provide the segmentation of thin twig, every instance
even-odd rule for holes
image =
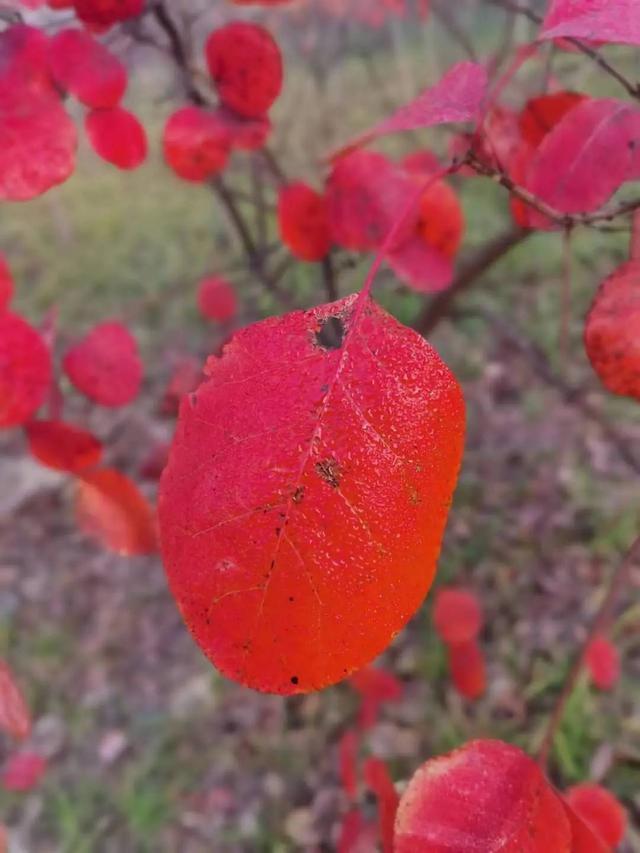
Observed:
[[[324,258],[322,262],[323,278],[326,293],[328,301],[331,302],[338,300],[338,293],[336,281],[336,276],[332,258],[329,252]]]
[[[594,637],[606,630],[613,614],[615,606],[621,594],[628,584],[629,575],[633,566],[640,561],[640,535],[633,543],[614,571],[609,581],[607,592],[597,613],[590,626],[584,643],[576,656],[552,711],[538,755],[538,761],[542,769],[546,768],[557,731],[562,721],[567,704],[581,673],[587,648]]]

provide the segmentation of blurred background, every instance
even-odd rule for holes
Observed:
[[[13,831],[16,852],[79,852],[334,851],[346,802],[338,774],[337,743],[358,712],[359,694],[348,682],[316,694],[283,699],[251,692],[218,676],[192,642],[169,595],[159,557],[125,558],[108,553],[76,529],[70,481],[30,460],[19,430],[0,435],[0,653],[20,676],[37,718],[33,740],[50,763],[41,787],[26,794],[0,792],[0,812]],[[480,640],[487,662],[487,690],[479,700],[467,702],[451,686],[444,647],[433,631],[432,597],[379,661],[402,682],[402,696],[386,704],[366,737],[366,751],[387,761],[395,780],[407,779],[422,761],[474,737],[499,737],[535,750],[571,660],[603,595],[605,579],[637,532],[640,415],[637,404],[605,394],[586,361],[580,338],[584,316],[597,284],[627,256],[627,233],[589,230],[572,238],[572,290],[566,351],[559,345],[564,247],[559,234],[536,234],[521,243],[464,292],[428,336],[465,386],[469,426],[466,454],[441,558],[437,584],[461,583],[478,593],[486,618]],[[160,142],[164,121],[185,99],[180,78],[162,50],[142,42],[134,23],[105,38],[132,70],[126,105],[143,120],[151,143],[147,163],[130,173],[102,163],[82,140],[76,172],[68,182],[32,202],[3,205],[0,242],[17,282],[16,308],[37,325],[54,307],[59,313],[59,339],[63,345],[102,319],[118,317],[133,329],[144,356],[146,382],[136,403],[112,412],[69,396],[69,411],[105,441],[109,462],[137,478],[151,498],[157,486],[139,475],[152,447],[170,439],[175,419],[159,405],[167,383],[183,359],[213,353],[234,328],[286,310],[326,301],[319,264],[291,264],[279,278],[286,300],[274,297],[248,268],[227,213],[207,186],[182,183],[164,165]],[[496,55],[506,67],[513,45],[533,39],[536,25],[481,0],[402,4],[368,0],[303,0],[267,12],[198,0],[172,0],[171,13],[188,34],[193,65],[203,68],[202,45],[210,30],[230,19],[258,20],[271,30],[285,54],[285,88],[272,113],[274,129],[269,145],[287,176],[319,184],[327,153],[433,83],[456,60]],[[553,776],[561,787],[589,778],[602,781],[624,801],[634,824],[626,850],[640,850],[637,823],[640,811],[640,575],[636,570],[612,632],[623,659],[622,680],[613,692],[598,692],[583,676],[570,699],[553,755]],[[465,212],[462,259],[511,226],[507,194],[490,180],[456,176],[451,181]],[[518,109],[546,75],[569,88],[601,95],[616,93],[609,79],[579,55],[559,51],[523,69],[504,97]],[[276,243],[275,188],[259,156],[238,151],[225,175],[243,201],[262,180],[269,235]],[[195,293],[202,276],[222,273],[233,283],[240,305],[238,317],[222,326],[202,319]],[[429,300],[382,272],[375,295],[401,321],[412,325]],[[453,137],[451,128],[395,137],[380,146],[395,157],[426,147],[445,160]],[[358,290],[371,258],[352,256],[337,281],[340,295]],[[637,51],[608,48],[619,65],[638,77]],[[50,14],[52,28],[65,16]]]

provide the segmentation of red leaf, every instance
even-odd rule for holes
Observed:
[[[546,94],[530,99],[518,117],[519,128],[523,138],[530,146],[537,147],[562,118],[579,104],[586,100],[586,96],[578,93],[567,91],[563,91],[550,94]]]
[[[569,805],[564,797],[560,797],[563,806],[571,829],[571,853],[611,853],[610,847],[603,842],[602,840]]]
[[[453,265],[451,259],[424,241],[417,233],[410,239],[406,241],[398,248],[389,253],[386,260],[399,279],[418,292],[435,292],[448,288],[453,278]]]
[[[115,23],[140,15],[144,7],[144,0],[73,0],[73,5],[79,19],[87,23],[101,27],[108,27]]]
[[[162,414],[171,415],[177,414],[181,400],[187,394],[195,390],[203,379],[201,360],[191,357],[184,357],[175,366],[165,390],[159,407]]]
[[[452,681],[456,690],[464,697],[470,700],[478,699],[486,690],[486,672],[484,656],[480,647],[475,639],[462,643],[448,645],[448,658]]]
[[[471,742],[449,754],[429,760],[414,775],[400,800],[395,827],[395,853],[492,853],[569,853],[571,838],[570,826],[562,804],[535,762],[518,748],[499,741],[482,740]]]
[[[568,789],[564,795],[568,804],[587,825],[608,845],[615,849],[622,841],[626,832],[627,818],[625,810],[612,793],[601,786],[593,783],[582,783]]]
[[[168,461],[170,446],[169,442],[157,442],[151,449],[145,458],[139,469],[139,474],[143,479],[158,480]]]
[[[392,672],[378,667],[366,667],[354,673],[351,679],[351,684],[361,695],[361,705],[358,720],[359,726],[363,729],[367,729],[374,725],[377,721],[380,707],[387,702],[400,699],[403,693],[403,685]]]
[[[453,66],[437,84],[421,93],[418,97],[398,110],[393,115],[379,123],[344,146],[332,155],[334,158],[340,156],[377,138],[389,134],[420,129],[441,124],[474,121],[479,117],[486,93],[488,81],[486,69],[483,65],[471,62],[462,62]]]
[[[369,853],[376,848],[377,840],[377,829],[375,823],[367,822],[359,810],[351,809],[343,818],[337,845],[337,853]]]
[[[243,150],[258,150],[264,146],[272,128],[270,118],[266,115],[249,118],[241,115],[222,105],[214,113],[219,124],[224,130],[228,138],[231,147]]]
[[[89,432],[73,425],[55,420],[32,421],[25,425],[25,430],[29,443],[30,450],[34,457],[44,465],[51,468],[73,473],[78,473],[98,464],[102,455],[102,446],[99,440]]]
[[[640,399],[640,306],[637,294],[640,287],[640,261],[630,261],[620,267],[600,285],[588,314],[584,330],[584,340],[586,351],[592,366],[605,387],[613,393]]]
[[[339,772],[341,784],[343,789],[349,798],[356,800],[358,789],[358,781],[357,758],[359,743],[358,736],[355,730],[349,729],[342,736],[339,743]]]
[[[13,737],[22,740],[29,736],[31,729],[31,716],[25,699],[14,678],[13,674],[5,662],[0,661],[0,728]]]
[[[226,322],[233,318],[237,311],[237,299],[233,288],[230,283],[220,276],[212,276],[201,281],[198,287],[197,300],[199,309],[204,317],[219,322]]]
[[[228,107],[243,116],[253,118],[260,117],[269,110],[281,91],[283,78],[282,58],[278,46],[268,31],[259,25],[245,22],[235,21],[211,33],[205,45],[205,53],[209,71],[216,85],[221,101]]]
[[[373,757],[365,761],[364,774],[367,785],[374,793],[378,800],[379,824],[383,853],[394,853],[394,825],[399,802],[399,798],[388,771],[387,767],[384,762],[377,758]]]
[[[464,428],[464,405],[458,384],[435,352],[418,334],[400,325],[368,298],[364,295],[258,323],[236,333],[219,358],[208,360],[209,379],[183,403],[169,463],[161,482],[159,508],[164,561],[173,594],[192,633],[212,662],[226,675],[261,690],[286,694],[317,689],[341,680],[379,654],[415,612],[430,586],[460,461]]]
[[[483,621],[482,610],[477,596],[472,592],[463,588],[447,587],[441,587],[436,593],[433,615],[435,630],[444,642],[450,644],[459,644],[474,640],[479,634]]]
[[[63,361],[63,367],[67,375],[76,388],[90,399],[104,406],[117,407],[130,403],[138,394],[142,378],[142,364],[139,357],[136,341],[125,326],[115,321],[108,321],[97,325],[66,352]]]
[[[39,784],[46,771],[46,761],[40,754],[25,751],[13,754],[6,763],[2,771],[1,778],[2,786],[7,790],[17,792],[25,792],[31,790]]]
[[[564,213],[590,212],[600,208],[625,181],[631,179],[638,168],[638,156],[635,149],[640,147],[640,111],[621,101],[610,99],[584,101],[570,110],[546,136],[537,150],[530,168],[526,185],[537,197]],[[538,227],[549,227],[546,219],[537,214]]]
[[[640,45],[640,19],[636,0],[564,0],[552,0],[543,24],[540,38],[551,39],[559,37],[572,37],[584,40],[636,45]]]
[[[295,257],[305,261],[318,261],[324,259],[330,248],[330,238],[327,208],[325,197],[303,182],[295,182],[281,188],[278,199],[278,215],[281,239]]]
[[[195,106],[190,106],[178,110],[170,116],[165,126],[163,138],[164,156],[169,166],[183,179],[196,182],[201,182],[223,170],[228,162],[230,141],[229,134],[214,113]]]
[[[100,110],[93,110],[85,116],[85,128],[90,142],[94,150],[101,158],[123,170],[128,170],[136,168],[145,160],[147,153],[147,142],[145,130],[135,115],[120,107],[110,109]]]
[[[327,182],[326,195],[332,241],[348,249],[359,251],[367,251],[379,247],[416,192],[415,180],[381,154],[367,151],[356,151],[336,162]],[[400,246],[412,236],[415,230],[419,214],[417,208],[415,214],[408,218],[395,242],[396,246]]]
[[[60,87],[73,95],[86,106],[94,108],[106,108],[115,107],[123,97],[127,84],[127,73],[122,63],[103,45],[84,30],[68,29],[59,32],[49,41],[49,66],[52,76]]]
[[[23,96],[30,95],[55,95],[48,72],[47,59],[48,39],[44,32],[34,27],[21,24],[16,24],[5,29],[0,35],[0,94],[14,94],[18,89]]]
[[[124,556],[140,555],[154,553],[157,548],[155,519],[153,509],[134,483],[119,471],[104,468],[81,476],[77,482],[76,505],[76,521],[81,530],[97,539],[108,549]]]
[[[585,653],[585,664],[596,687],[602,690],[612,690],[620,679],[620,656],[616,647],[605,635],[597,635],[590,642]]]
[[[0,428],[17,426],[29,420],[43,402],[51,383],[51,360],[49,351],[38,332],[34,329],[20,316],[6,312],[0,314]]]
[[[8,309],[10,303],[13,297],[14,287],[13,277],[9,266],[5,257],[0,252],[0,313]]]

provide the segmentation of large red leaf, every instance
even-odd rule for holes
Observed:
[[[46,34],[37,28],[21,24],[16,24],[5,29],[0,35],[0,91],[9,93],[18,89],[30,94],[53,94],[53,87],[48,73],[47,60],[48,40]]]
[[[178,176],[189,181],[202,182],[224,169],[228,159],[230,147],[230,135],[215,113],[193,106],[188,106],[178,110],[170,116],[164,128],[163,145],[165,160]]]
[[[31,417],[43,402],[51,382],[51,360],[49,351],[39,333],[34,329],[20,316],[7,312],[0,314],[0,428],[11,427],[24,423]]]
[[[539,38],[550,39],[561,37],[571,37],[592,41],[640,45],[640,19],[637,0],[582,0],[552,0],[543,24]]]
[[[452,123],[473,121],[479,117],[486,93],[488,80],[486,68],[482,64],[471,62],[462,62],[453,66],[438,83],[424,91],[415,99],[402,107],[390,116],[342,147],[334,156],[338,156],[381,136],[404,131],[410,131],[446,123]]]
[[[0,661],[0,728],[17,739],[24,739],[29,736],[31,729],[31,716],[24,697],[14,678],[13,674],[5,662]]]
[[[401,798],[395,825],[395,853],[527,853],[569,853],[571,846],[571,829],[561,802],[535,762],[518,748],[499,741],[481,740],[471,742],[449,754],[429,760],[414,775]]]
[[[60,87],[73,95],[86,106],[94,108],[108,108],[116,106],[124,94],[127,84],[127,73],[123,64],[103,45],[84,30],[74,29],[65,29],[56,34],[50,41],[48,57],[51,74]]]
[[[142,367],[135,338],[124,325],[116,321],[108,321],[96,325],[80,340],[69,348],[63,359],[64,370],[75,387],[90,399],[105,406],[116,407],[130,403],[138,394],[142,378]]]
[[[529,100],[518,117],[518,126],[523,138],[530,146],[537,147],[545,137],[566,114],[580,103],[587,97],[579,93],[568,91],[561,91],[535,97]]]
[[[278,96],[282,87],[283,77],[282,59],[278,45],[267,30],[253,23],[234,21],[211,33],[205,45],[205,53],[208,67],[222,101],[227,106],[241,115],[252,118],[261,116],[268,111]]]
[[[573,107],[544,138],[537,150],[528,172],[527,186],[534,194],[553,207],[565,213],[591,212],[601,207],[624,182],[637,176],[639,163],[640,137],[640,110],[624,102],[613,99],[585,100]],[[548,222],[538,215],[537,224],[548,228]]]
[[[613,794],[598,784],[592,783],[581,783],[570,788],[564,795],[568,804],[589,827],[607,844],[615,849],[622,841],[626,832],[627,816],[625,810]]]
[[[84,474],[78,479],[76,499],[76,519],[80,529],[99,540],[106,548],[124,556],[139,555],[153,553],[157,549],[156,527],[153,509],[132,480],[116,470],[107,468]]]
[[[163,555],[170,586],[190,630],[206,654],[223,673],[254,688],[283,694],[319,689],[344,678],[380,653],[418,608],[431,583],[462,452],[465,404],[455,379],[433,349],[415,333],[400,324],[364,295],[268,320],[237,332],[219,358],[208,360],[208,380],[183,402],[170,460],[161,480],[159,511]]]
[[[101,158],[123,170],[135,169],[145,160],[147,153],[147,137],[143,126],[134,114],[120,107],[108,109],[93,110],[85,116],[85,128],[92,147]]]
[[[68,423],[52,420],[40,420],[27,423],[25,429],[31,452],[42,464],[55,469],[73,473],[78,473],[99,463],[102,453],[102,444],[92,433]]]

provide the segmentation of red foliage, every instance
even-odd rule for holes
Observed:
[[[259,117],[269,110],[281,91],[283,78],[282,58],[278,46],[268,31],[259,25],[235,21],[211,33],[206,43],[205,51],[208,67],[222,101],[226,106],[243,116],[252,118]]]
[[[358,780],[357,757],[359,745],[358,733],[354,729],[349,729],[342,736],[339,743],[339,773],[342,788],[349,798],[355,801],[358,791]]]
[[[116,407],[130,403],[138,394],[142,378],[142,364],[139,357],[136,341],[125,326],[115,321],[107,321],[97,325],[66,352],[63,361],[63,367],[67,375],[76,388],[91,400],[105,406]]]
[[[51,382],[51,360],[49,351],[40,334],[21,317],[8,312],[0,313],[0,428],[17,426],[30,419],[43,402]]]
[[[623,839],[626,831],[627,817],[625,810],[614,795],[600,785],[589,783],[582,783],[570,788],[564,795],[570,806],[601,839],[613,848],[617,847]]]
[[[271,131],[271,122],[267,115],[250,118],[240,115],[222,104],[214,113],[220,126],[224,129],[231,147],[243,150],[258,150],[264,146]]]
[[[589,41],[640,45],[640,19],[636,0],[569,0],[551,0],[542,28],[540,38],[553,39],[559,37],[572,37]]]
[[[10,303],[13,297],[14,287],[13,277],[5,256],[0,253],[0,313],[8,309]]]
[[[0,780],[3,787],[7,790],[17,792],[25,792],[33,789],[39,784],[46,771],[46,760],[40,755],[34,752],[24,751],[11,755],[2,770]]]
[[[92,108],[108,108],[115,107],[123,97],[127,84],[127,72],[122,63],[103,45],[84,30],[68,29],[59,32],[49,41],[49,68],[53,78],[60,88],[69,92],[85,105]]]
[[[105,468],[81,475],[77,482],[76,505],[76,521],[81,530],[99,540],[106,548],[123,556],[150,554],[157,550],[156,524],[153,509],[134,483],[117,470]]]
[[[281,188],[278,200],[278,215],[281,238],[295,257],[305,261],[318,261],[324,259],[330,248],[330,234],[326,201],[324,196],[303,182],[295,182]]]
[[[0,728],[13,737],[22,740],[29,736],[31,729],[31,715],[25,699],[16,682],[13,674],[5,662],[0,661]]]
[[[145,0],[73,0],[73,5],[79,19],[86,23],[100,27],[108,27],[116,23],[139,15],[143,10]]]
[[[475,639],[463,643],[448,645],[448,658],[450,671],[453,684],[456,689],[461,695],[470,700],[475,700],[485,693],[486,685],[486,670],[484,657],[481,648]]]
[[[145,129],[135,115],[120,107],[110,109],[93,110],[85,116],[85,128],[92,147],[101,158],[121,169],[126,170],[137,168],[145,160],[147,153],[147,141]]]
[[[188,106],[178,110],[170,116],[165,126],[163,138],[164,156],[169,166],[183,179],[196,182],[202,182],[223,170],[227,163],[230,147],[229,134],[218,118],[216,114],[196,106]]]
[[[640,284],[640,261],[635,260],[622,265],[600,285],[587,317],[584,329],[584,343],[591,365],[606,388],[613,393],[640,399],[640,306],[637,295]]]
[[[351,678],[351,683],[361,696],[361,704],[358,719],[358,724],[362,730],[372,727],[377,721],[380,708],[383,704],[400,699],[403,693],[403,685],[391,671],[378,667],[366,667],[353,674]]]
[[[571,828],[571,853],[611,853],[611,849],[571,807],[563,796],[561,800],[563,806]]]
[[[530,99],[518,117],[519,128],[523,139],[531,146],[537,147],[562,118],[575,107],[587,98],[583,94],[567,91],[562,91],[550,94],[546,94]]]
[[[436,593],[433,615],[435,630],[444,642],[450,644],[459,644],[474,640],[478,635],[481,629],[483,621],[482,609],[478,598],[472,591],[461,588],[451,587],[440,587]]]
[[[378,834],[376,824],[365,820],[359,809],[350,809],[343,818],[337,845],[337,853],[369,853],[376,848]]]
[[[237,300],[234,289],[226,279],[218,276],[212,276],[202,280],[198,286],[197,301],[200,311],[204,317],[221,323],[231,320],[237,312]]]
[[[363,295],[271,319],[236,332],[219,359],[208,360],[209,379],[183,402],[170,460],[161,480],[159,510],[164,562],[173,594],[197,643],[223,673],[257,689],[285,694],[313,690],[341,680],[377,656],[417,609],[431,584],[447,512],[460,461],[464,428],[464,405],[458,384],[434,350]]]
[[[374,793],[378,801],[378,820],[383,853],[394,853],[394,825],[398,806],[399,798],[384,762],[377,758],[371,757],[364,764],[364,775],[367,785]]]
[[[590,642],[585,653],[585,664],[595,686],[602,690],[610,690],[614,688],[620,679],[620,657],[617,649],[610,639],[603,635],[597,635]]]
[[[25,95],[54,95],[48,71],[47,58],[48,42],[47,35],[37,28],[21,24],[16,24],[5,29],[0,35],[0,94],[5,95],[19,90]]]
[[[31,453],[37,460],[47,467],[72,473],[79,473],[98,464],[102,455],[102,445],[94,435],[83,429],[61,421],[49,420],[40,420],[27,423],[25,429]]]
[[[569,853],[571,842],[571,829],[562,804],[535,762],[518,748],[499,741],[480,740],[471,742],[449,754],[428,760],[414,775],[400,800],[395,827],[395,853],[499,853]]]
[[[457,253],[462,239],[464,228],[464,219],[462,209],[457,196],[452,188],[443,181],[437,181],[424,192],[420,202],[417,229],[419,236],[431,247],[449,259]]]

